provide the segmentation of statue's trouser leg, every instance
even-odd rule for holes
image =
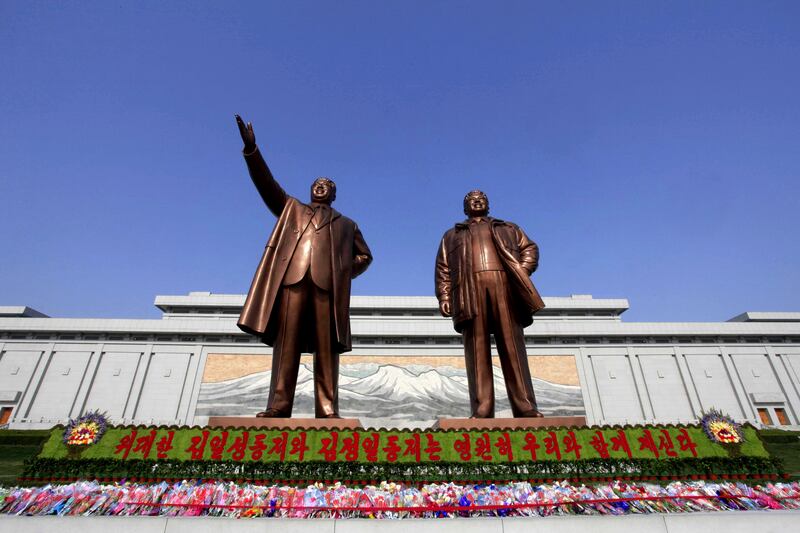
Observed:
[[[300,361],[300,347],[299,342],[304,329],[304,318],[306,314],[310,293],[313,289],[313,285],[307,277],[300,282],[293,285],[280,287],[278,317],[279,323],[276,339],[273,349],[272,369],[268,399],[267,410],[276,410],[285,416],[291,416]]]
[[[315,286],[312,301],[314,320],[313,330],[316,337],[314,357],[315,416],[319,418],[338,414],[338,388],[339,366],[339,354],[333,350],[333,325],[331,293]]]
[[[489,283],[487,279],[490,311],[492,317],[491,330],[494,334],[495,340],[512,412],[515,417],[519,417],[537,410],[536,402],[529,369],[523,331],[513,316],[512,305],[509,295],[508,281],[505,272],[499,271],[480,273],[487,278],[493,278],[493,282]]]
[[[462,332],[465,354],[465,365],[468,381],[470,400],[471,416],[478,418],[490,418],[494,417],[495,410],[490,338],[486,292],[483,273],[478,273],[475,277],[474,287],[475,291],[474,303],[476,312],[475,317],[464,326]]]

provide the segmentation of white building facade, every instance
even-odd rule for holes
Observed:
[[[203,425],[211,414],[250,416],[265,405],[271,349],[238,329],[236,323],[245,296],[192,292],[181,296],[157,296],[154,303],[163,313],[161,320],[51,318],[27,307],[0,307],[0,409],[3,424],[12,429],[47,428],[96,409],[105,412],[115,423]],[[585,414],[589,424],[671,423],[696,421],[703,411],[715,407],[739,420],[761,425],[798,426],[800,411],[800,313],[745,313],[722,323],[627,323],[620,317],[629,306],[626,299],[595,299],[585,294],[544,300],[547,306],[524,332],[536,391],[545,414]],[[374,427],[425,427],[439,416],[469,416],[461,341],[450,320],[440,317],[433,297],[354,296],[351,303],[353,351],[343,355],[339,403],[343,416],[353,416]],[[299,380],[295,416],[311,415],[310,363],[305,357]],[[499,416],[507,416],[502,377],[495,380]]]

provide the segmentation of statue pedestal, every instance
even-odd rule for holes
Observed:
[[[463,430],[467,431],[480,430],[523,429],[535,429],[547,427],[586,427],[586,420],[584,416],[553,416],[541,418],[483,418],[479,419],[467,418],[439,418],[434,425],[434,429],[453,430]]]
[[[323,418],[267,418],[223,416],[210,416],[208,422],[208,427],[224,428],[229,427],[238,427],[264,429],[305,429],[350,430],[361,429],[361,424],[358,419],[348,418],[335,419]]]

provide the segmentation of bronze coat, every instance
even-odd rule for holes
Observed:
[[[519,325],[524,328],[532,323],[532,315],[546,306],[529,276],[537,269],[539,257],[538,247],[516,224],[488,217],[491,225],[493,241],[510,283],[509,292],[514,306],[513,313]],[[475,316],[474,298],[476,297],[472,279],[471,250],[471,239],[467,221],[456,225],[445,233],[440,244],[436,262],[435,275],[436,295],[440,303],[449,301],[455,329],[460,332],[464,324]]]
[[[251,177],[266,205],[278,218],[255,273],[248,295],[238,322],[239,328],[248,333],[261,337],[264,343],[273,346],[277,332],[277,299],[284,276],[301,235],[311,221],[314,211],[311,207],[288,195],[274,179],[258,149],[252,153],[244,155]],[[334,352],[340,353],[352,350],[349,315],[351,280],[365,271],[372,260],[371,252],[355,222],[332,209],[330,222],[325,229],[330,232],[331,251],[333,319],[335,325]],[[301,339],[301,351],[309,352],[313,346]]]

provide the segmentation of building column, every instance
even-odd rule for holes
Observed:
[[[69,414],[70,419],[80,416],[85,406],[89,393],[94,382],[101,358],[103,353],[104,344],[100,344],[91,354],[86,366],[82,380],[80,384],[72,407]]]
[[[601,401],[591,354],[586,353],[585,349],[582,347],[578,349],[584,362],[584,375],[587,388],[585,392],[584,397],[589,399],[589,410],[587,410],[587,423],[597,425],[605,423],[605,418]],[[589,413],[591,413],[591,418],[588,418]]]
[[[131,393],[123,415],[123,419],[128,419],[131,424],[135,418],[147,374],[153,354],[153,344],[147,344],[144,351],[140,352],[139,361],[131,389]]]
[[[46,371],[54,354],[55,343],[49,343],[44,351],[40,351],[38,361],[28,385],[20,400],[19,406],[19,413],[24,413],[22,417],[27,419],[36,396]]]
[[[800,394],[797,389],[797,385],[792,381],[791,377],[786,368],[786,363],[781,355],[777,354],[772,346],[765,346],[768,360],[771,366],[781,388],[787,403],[786,406],[793,416],[794,424],[800,424]]]
[[[761,423],[756,410],[747,396],[744,386],[738,371],[729,351],[723,344],[719,348],[724,366],[728,375],[741,410],[745,417],[757,424]]]
[[[693,415],[696,419],[700,418],[703,409],[695,383],[684,354],[680,346],[674,346],[673,351],[677,366],[687,397]]]
[[[579,347],[578,354],[574,355],[579,379],[582,398],[586,415],[587,424],[592,425],[597,423],[598,417],[596,413],[594,403],[590,392],[594,384],[589,380],[587,367],[589,366],[586,354],[584,348]],[[592,375],[592,380],[595,378]]]
[[[186,407],[185,420],[186,425],[195,425],[195,415],[196,407],[199,395],[208,354],[209,346],[201,346],[193,363],[195,364],[194,370],[189,374],[192,381],[188,394],[188,403]]]
[[[198,371],[200,356],[202,349],[202,345],[196,345],[193,350],[189,355],[189,359],[183,381],[180,400],[176,415],[179,424],[188,425],[189,412],[192,397],[196,383],[196,375]]]
[[[652,421],[655,417],[641,366],[637,355],[631,346],[626,347],[628,360],[637,395],[640,405],[640,410],[642,413],[645,421]]]

